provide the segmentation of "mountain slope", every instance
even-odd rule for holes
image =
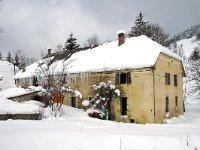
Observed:
[[[196,36],[200,34],[200,24],[198,25],[191,26],[190,28],[189,28],[183,31],[172,37],[170,41],[172,42],[170,43],[173,43],[184,39],[188,39],[194,37],[192,36]]]

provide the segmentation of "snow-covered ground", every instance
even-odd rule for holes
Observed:
[[[65,116],[58,120],[50,120],[46,119],[38,121],[10,120],[6,121],[0,121],[0,150],[14,150],[18,149],[23,150],[42,150],[46,149],[51,150],[67,150],[65,149],[74,150],[170,150],[200,150],[200,104],[187,104],[185,115],[178,118],[174,118],[167,121],[169,124],[149,124],[143,125],[100,120],[87,117],[85,113],[78,109],[65,106],[63,108]]]

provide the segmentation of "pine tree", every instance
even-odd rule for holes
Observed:
[[[200,52],[199,54],[200,50],[198,47],[195,47],[193,52],[190,58],[191,60],[196,61],[200,59]]]
[[[144,21],[143,18],[144,16],[141,11],[137,17],[136,16],[135,24],[132,28],[131,26],[132,29],[128,35],[130,37],[136,37],[141,35],[145,35],[147,28],[148,21]]]
[[[136,17],[135,24],[131,29],[130,33],[127,35],[130,37],[136,37],[141,35],[145,35],[158,43],[164,46],[169,46],[169,39],[168,41],[169,35],[166,33],[165,33],[164,29],[157,24],[149,23],[148,21],[144,21],[143,19],[144,15],[140,12],[138,16]]]
[[[73,33],[72,32],[69,36],[69,37],[65,43],[64,51],[65,50],[66,50],[72,53],[76,52],[77,50],[80,46],[81,45],[77,44],[77,39],[73,37]]]
[[[6,57],[6,61],[10,62],[11,64],[13,61],[13,59],[10,52],[8,52],[8,56]]]
[[[0,60],[3,60],[3,57],[1,51],[0,52]]]
[[[18,66],[20,66],[19,57],[17,54],[16,52],[14,60],[16,61],[14,62],[16,66],[20,67]]]

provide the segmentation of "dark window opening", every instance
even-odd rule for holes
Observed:
[[[170,98],[166,97],[166,106],[165,111],[168,112],[169,112],[169,99]]]
[[[174,86],[178,86],[178,75],[174,75]]]
[[[165,83],[166,85],[170,85],[170,73],[165,73]]]
[[[121,97],[121,113],[122,117],[123,115],[127,115],[127,97]]]
[[[135,123],[135,120],[134,119],[130,119],[130,123]]]
[[[115,83],[116,85],[121,84],[127,84],[125,83],[130,84],[131,84],[131,73],[129,72],[125,73],[118,73],[116,74]]]
[[[175,97],[175,106],[178,107],[178,97]]]
[[[71,106],[76,108],[76,97],[71,97]]]
[[[120,84],[125,84],[127,81],[127,74],[125,73],[121,73],[120,76]]]

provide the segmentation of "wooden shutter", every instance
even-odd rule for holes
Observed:
[[[129,72],[127,72],[127,84],[131,84],[131,73]]]
[[[119,78],[120,74],[118,73],[116,73],[115,78],[115,85],[119,85]]]

